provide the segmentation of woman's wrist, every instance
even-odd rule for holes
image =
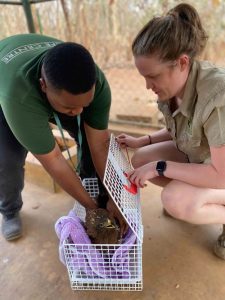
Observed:
[[[142,147],[147,146],[152,144],[152,137],[149,135],[144,135],[146,136],[142,136],[138,138],[138,143],[137,147]]]
[[[152,144],[152,140],[151,135],[146,135],[145,138],[145,146],[151,145]]]

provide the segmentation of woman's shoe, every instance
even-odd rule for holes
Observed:
[[[214,253],[220,258],[224,260],[225,260],[225,225],[223,225],[223,230],[222,234],[218,237],[218,239],[214,247]]]

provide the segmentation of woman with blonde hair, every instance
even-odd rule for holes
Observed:
[[[151,135],[135,138],[122,133],[117,138],[120,145],[138,149],[132,159],[134,169],[129,175],[130,180],[139,187],[143,187],[147,180],[162,187],[161,199],[164,209],[173,217],[195,224],[225,224],[225,68],[219,68],[206,61],[201,61],[197,59],[204,49],[207,41],[207,34],[203,28],[197,11],[190,5],[182,3],[174,7],[165,16],[152,18],[138,34],[132,43],[132,50],[136,66],[140,74],[146,80],[146,88],[154,91],[158,97],[158,107],[165,117],[166,127]],[[225,260],[225,227],[223,234],[219,237],[215,247],[215,253]]]

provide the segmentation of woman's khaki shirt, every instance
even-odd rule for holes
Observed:
[[[171,100],[167,101],[162,101],[158,100],[158,104],[159,110],[163,113],[166,122],[166,126],[172,137],[178,149],[186,154],[190,162],[195,163],[210,162],[210,146],[214,147],[218,147],[225,144],[225,68],[219,68],[206,61],[201,62],[195,61],[193,64],[186,83],[184,94],[181,104],[177,110],[172,113],[171,114],[170,105]]]

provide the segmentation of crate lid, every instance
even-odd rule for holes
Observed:
[[[116,140],[114,135],[111,134],[109,149],[103,182],[109,194],[115,203],[125,219],[127,223],[130,227],[141,243],[143,239],[142,220],[141,215],[140,194],[140,190],[133,184],[129,181],[127,177],[127,173],[132,170],[132,168],[129,162]]]

